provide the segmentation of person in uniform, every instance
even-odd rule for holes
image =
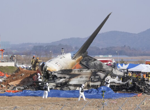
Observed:
[[[40,73],[37,73],[37,77],[38,75],[37,79],[40,83],[42,80]],[[41,83],[38,84],[41,85]]]
[[[138,76],[139,82],[141,79],[141,73],[139,73]]]
[[[143,74],[143,77],[145,81],[146,79],[146,74]]]
[[[79,102],[80,100],[80,98],[83,97],[84,101],[87,101],[84,95],[84,85],[83,83],[79,90],[79,95],[80,93],[78,100]]]
[[[108,79],[106,79],[105,86],[110,87],[110,80]]]
[[[133,76],[135,79],[136,77],[136,73],[133,73],[132,77]]]
[[[132,73],[130,72],[128,72],[128,76],[132,76]]]
[[[47,98],[48,96],[48,92],[50,92],[50,90],[47,82],[44,86],[43,90],[44,88],[44,91],[43,98]]]
[[[61,49],[61,54],[64,55],[64,48]]]
[[[150,83],[150,72],[148,75],[148,80]]]
[[[38,59],[40,58],[38,57],[37,57],[34,64],[35,68],[36,71],[39,67],[39,63],[42,61]]]
[[[33,56],[31,60],[31,64],[32,70],[35,70],[35,65],[34,67],[35,60],[35,56]]]

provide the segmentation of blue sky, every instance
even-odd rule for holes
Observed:
[[[22,43],[48,43],[59,40],[67,38],[76,37],[81,37],[81,38],[90,36],[91,34],[108,14],[111,12],[113,13],[111,15],[104,26],[100,32],[101,33],[111,31],[120,31],[134,33],[138,33],[146,30],[150,28],[150,16],[149,12],[150,8],[149,3],[150,5],[150,0],[0,0],[0,37],[1,41],[8,41],[15,44]]]

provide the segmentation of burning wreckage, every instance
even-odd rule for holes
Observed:
[[[89,89],[95,87],[104,86],[108,79],[109,80],[111,88],[116,91],[126,90],[135,91],[140,91],[148,94],[150,92],[150,88],[149,81],[142,79],[135,78],[131,76],[129,76],[125,73],[118,70],[115,66],[113,67],[108,66],[92,57],[91,57],[87,54],[87,50],[90,45],[107,20],[111,14],[111,12],[103,21],[93,33],[82,46],[77,52],[75,52],[64,54],[61,55],[42,64],[41,67],[41,71],[43,75],[43,80],[39,82],[39,87],[43,87],[43,82],[47,82],[49,83],[49,87],[53,89],[70,90],[74,90],[81,86],[83,84],[85,84],[86,88]]]
[[[111,12],[103,21],[93,33],[82,46],[78,51],[60,55],[44,63],[41,63],[40,68],[39,67],[41,75],[38,72],[38,81],[35,81],[37,86],[36,89],[43,89],[44,83],[48,83],[50,88],[52,89],[69,90],[75,90],[83,84],[86,86],[84,87],[88,89],[92,88],[96,88],[105,85],[105,84],[109,79],[110,87],[110,88],[116,91],[126,90],[143,92],[149,94],[150,90],[150,86],[148,81],[144,79],[140,79],[130,76],[129,76],[125,73],[120,71],[116,68],[114,63],[113,67],[108,66],[96,59],[92,57],[91,57],[87,54],[87,50],[92,42],[107,20],[111,14]],[[32,89],[36,88],[35,87],[33,88],[32,86]]]

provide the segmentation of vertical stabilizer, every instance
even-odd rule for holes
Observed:
[[[103,26],[111,14],[111,12],[103,21],[93,33],[88,39],[77,52],[73,57],[73,59],[74,59],[80,56],[84,53],[86,52],[90,45],[93,41],[96,36]]]

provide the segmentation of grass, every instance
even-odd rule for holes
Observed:
[[[7,66],[3,67],[5,66],[0,66],[0,71],[4,73],[7,73],[9,75],[13,73],[17,70],[17,67],[11,66]]]

